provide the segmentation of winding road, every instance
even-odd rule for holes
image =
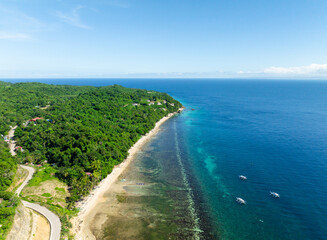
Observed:
[[[59,217],[52,212],[50,211],[46,208],[37,204],[31,203],[26,201],[22,201],[22,202],[24,206],[29,208],[40,213],[41,214],[49,221],[50,225],[50,240],[59,240],[60,238],[61,227],[61,223]]]
[[[59,217],[52,212],[50,211],[46,208],[37,204],[28,202],[26,201],[22,201],[22,202],[24,206],[29,208],[40,213],[41,214],[49,221],[50,225],[50,240],[60,240],[61,227],[61,223]],[[19,196],[24,187],[25,187],[32,178],[34,173],[35,173],[35,169],[31,167],[22,165],[20,165],[20,166],[28,171],[28,175],[24,181],[20,186],[15,192],[18,196]],[[13,156],[17,154],[14,151],[16,144],[16,142],[12,139],[14,136],[14,132],[17,126],[13,127],[8,133],[8,136],[10,140],[9,144],[11,155],[12,153]]]
[[[14,192],[19,196],[24,187],[25,187],[32,178],[35,171],[35,169],[34,168],[22,165],[20,165],[22,168],[27,170],[28,171],[28,175],[21,185],[17,188],[18,189]]]

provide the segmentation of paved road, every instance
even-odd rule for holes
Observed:
[[[61,227],[61,223],[59,217],[50,211],[48,209],[37,204],[31,203],[26,201],[22,201],[23,205],[40,213],[41,214],[49,221],[50,225],[50,240],[60,240]],[[20,165],[20,166],[28,171],[28,176],[16,191],[15,193],[19,196],[23,188],[26,186],[33,176],[35,169],[31,167],[22,165]],[[16,126],[10,130],[8,134],[8,136],[10,140],[10,151],[12,155],[16,154],[14,151],[16,143],[10,139],[14,136],[14,132],[17,126]]]
[[[32,177],[35,171],[35,169],[34,168],[22,165],[20,165],[20,166],[28,171],[28,175],[26,179],[24,181],[16,191],[15,193],[19,196],[22,190],[28,183]]]
[[[61,227],[61,223],[59,217],[50,211],[46,208],[37,204],[31,203],[26,201],[22,201],[23,205],[38,212],[44,216],[46,217],[50,224],[50,240],[59,240],[60,238]]]

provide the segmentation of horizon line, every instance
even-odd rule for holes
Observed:
[[[118,79],[125,80],[131,80],[135,79],[140,80],[140,79],[147,80],[152,80],[156,79],[161,80],[214,80],[266,80],[288,80],[297,81],[295,80],[304,81],[327,81],[327,77],[325,78],[305,78],[283,77],[270,78],[248,77],[241,78],[229,77],[165,77],[111,77],[17,77],[19,78],[10,77],[6,78],[0,77],[0,81],[11,80],[71,80],[88,79],[93,80],[91,79],[100,80],[114,80]]]

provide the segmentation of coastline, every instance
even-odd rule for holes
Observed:
[[[122,163],[114,167],[113,171],[94,188],[87,197],[86,197],[81,201],[77,203],[77,207],[81,209],[78,215],[71,220],[72,224],[71,233],[75,234],[75,239],[80,240],[91,239],[95,239],[89,228],[88,224],[86,220],[88,216],[96,206],[99,202],[100,203],[104,201],[104,193],[108,191],[112,185],[124,171],[127,167],[133,160],[136,154],[143,146],[143,145],[155,135],[157,134],[162,124],[173,116],[180,112],[184,110],[184,106],[177,111],[178,112],[171,113],[159,120],[156,124],[154,128],[145,135],[140,138],[128,151],[129,155]]]

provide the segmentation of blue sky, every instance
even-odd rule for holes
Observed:
[[[226,78],[230,77],[287,78],[327,78],[327,0],[214,0],[88,0],[0,0],[0,78],[75,77],[219,77]]]

